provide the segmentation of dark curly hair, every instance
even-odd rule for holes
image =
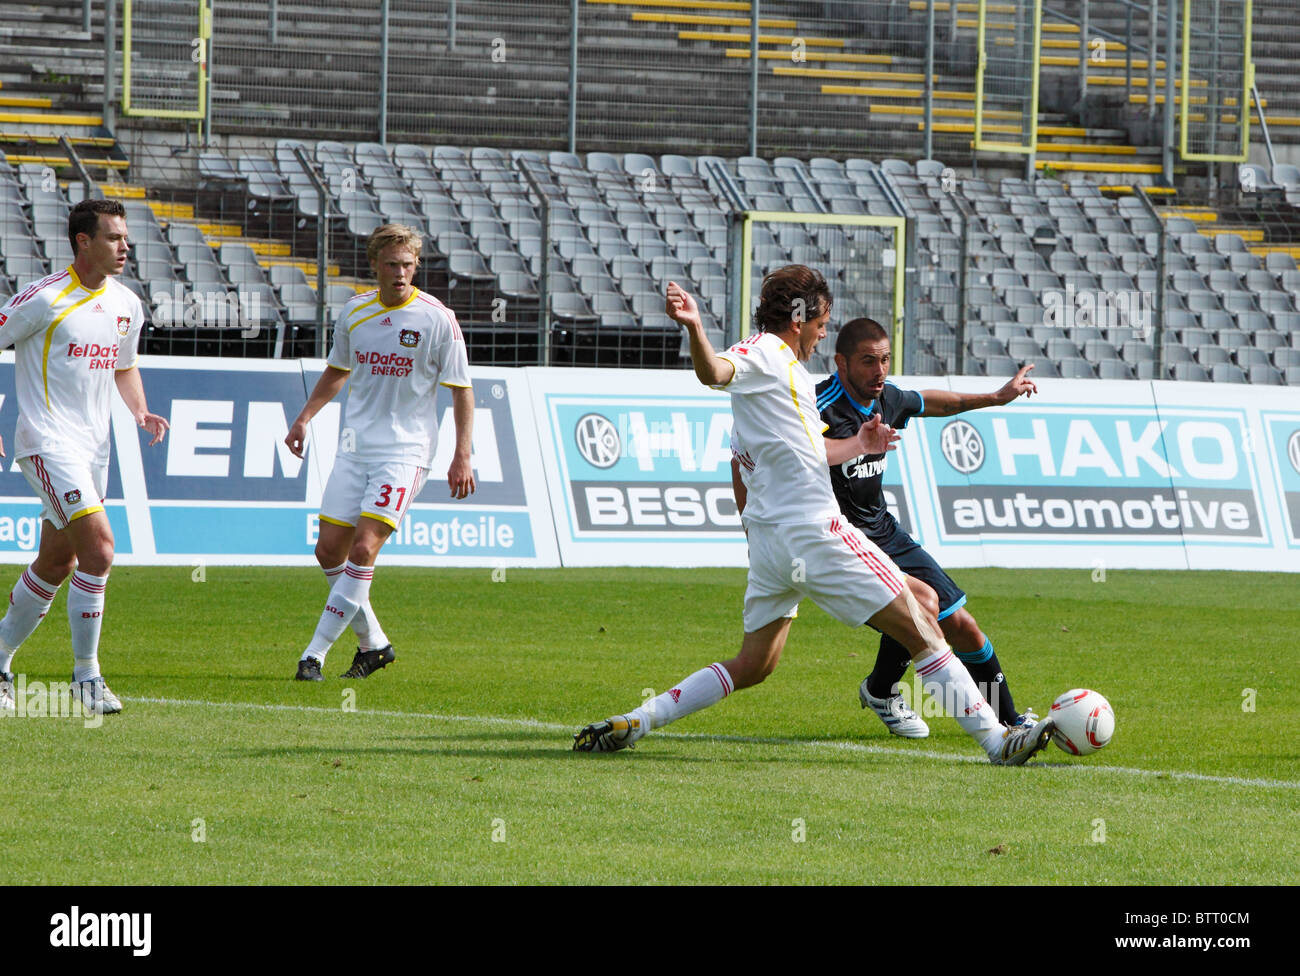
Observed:
[[[829,286],[821,272],[803,265],[789,265],[770,272],[764,277],[759,305],[754,317],[760,331],[780,332],[786,330],[794,320],[812,321],[830,309],[832,302]]]

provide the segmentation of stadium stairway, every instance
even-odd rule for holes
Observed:
[[[12,165],[30,164],[52,168],[65,178],[70,172],[66,155],[58,144],[59,136],[66,135],[92,175],[125,170],[128,164],[102,120],[103,60],[102,24],[88,32],[82,30],[82,3],[74,2],[22,3],[0,0],[0,99],[0,151]]]

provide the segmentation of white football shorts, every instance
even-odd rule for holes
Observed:
[[[753,632],[780,618],[795,616],[800,598],[808,597],[841,622],[853,627],[861,626],[888,604],[906,587],[905,577],[891,559],[857,529],[839,516],[808,523],[747,523],[750,566],[744,604],[744,631]]]
[[[424,485],[429,469],[405,462],[363,462],[355,454],[339,453],[322,496],[320,519],[325,522],[355,527],[361,515],[377,519],[395,530]]]
[[[80,460],[54,457],[42,454],[20,458],[17,463],[24,476],[42,502],[42,518],[61,530],[74,520],[104,509],[103,502],[107,492],[108,462],[97,465]]]

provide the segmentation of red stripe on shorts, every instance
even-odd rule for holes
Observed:
[[[57,493],[53,487],[47,471],[40,457],[32,454],[32,460],[40,481],[45,488],[50,501],[59,517],[67,527],[68,520],[59,502]]]
[[[902,585],[884,563],[873,553],[864,547],[853,533],[843,528],[839,520],[836,518],[831,521],[831,531],[842,539],[854,554],[867,565],[893,595],[897,596],[902,590]]]

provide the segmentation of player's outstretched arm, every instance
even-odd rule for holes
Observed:
[[[882,454],[895,449],[900,436],[896,429],[884,423],[878,414],[874,414],[869,420],[862,424],[854,436],[847,438],[824,438],[828,465],[837,465],[864,454]]]
[[[1012,401],[1022,395],[1028,397],[1037,392],[1037,386],[1027,375],[1035,368],[1032,363],[1019,369],[1015,376],[996,392],[985,394],[965,394],[942,390],[922,390],[925,407],[924,416],[949,416],[970,410],[1003,405]]]
[[[114,378],[119,393],[138,425],[153,435],[149,446],[154,446],[163,440],[169,428],[168,421],[164,418],[149,412],[138,367],[130,368],[116,371]]]
[[[705,333],[698,306],[694,298],[675,282],[670,281],[667,286],[666,297],[666,313],[686,329],[689,337],[691,357],[697,377],[705,386],[720,386],[729,383],[736,370],[731,363],[717,355]]]
[[[285,439],[286,444],[294,455],[300,458],[304,456],[307,433],[307,425],[325,404],[331,401],[341,390],[348,380],[349,372],[332,366],[326,366],[306,404],[291,426]]]
[[[448,470],[448,482],[452,498],[462,499],[475,492],[476,486],[471,463],[472,433],[474,413],[474,397],[472,387],[451,387],[453,403],[453,418],[456,430],[456,444],[452,460]]]

